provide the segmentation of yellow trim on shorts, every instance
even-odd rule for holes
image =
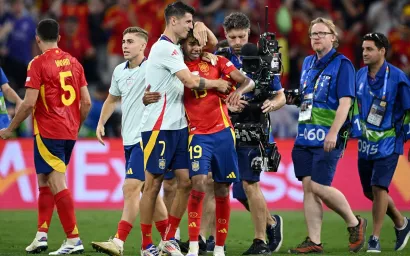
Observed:
[[[236,148],[236,136],[235,131],[231,128],[230,127],[231,134],[233,138],[234,145]]]
[[[150,156],[155,145],[160,131],[158,130],[154,131],[152,131],[152,132],[149,139],[148,144],[143,147],[144,161],[144,170],[146,170],[147,163]]]
[[[41,156],[45,162],[53,168],[53,170],[63,173],[67,172],[66,171],[66,166],[64,162],[59,158],[55,156],[48,150],[46,146],[43,142],[40,136],[40,134],[38,134],[34,137],[36,137],[36,142],[38,150]]]

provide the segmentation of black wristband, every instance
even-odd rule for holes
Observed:
[[[205,79],[201,77],[200,78],[199,83],[198,90],[204,90],[205,88]]]

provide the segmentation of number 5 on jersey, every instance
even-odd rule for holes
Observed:
[[[62,103],[67,106],[69,106],[73,103],[76,98],[76,93],[72,85],[66,84],[65,79],[68,77],[72,77],[72,72],[70,71],[64,71],[66,72],[61,72],[59,73],[60,79],[60,84],[62,88],[64,91],[69,93],[69,97],[67,98],[66,99],[66,94],[64,93],[61,96]]]

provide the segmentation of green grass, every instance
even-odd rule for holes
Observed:
[[[36,231],[37,215],[36,211],[0,211],[0,255],[26,255],[24,249],[33,239]],[[90,244],[91,241],[104,241],[115,234],[118,221],[121,215],[121,211],[86,211],[77,211],[77,217],[80,234],[85,246],[85,251],[84,255],[102,255],[94,252]],[[332,212],[325,212],[324,217],[324,224],[322,232],[322,242],[324,243],[325,255],[348,255],[347,247],[348,237],[346,228],[341,218]],[[227,243],[228,255],[241,255],[251,244],[253,237],[253,229],[250,216],[247,212],[241,212],[237,211],[232,213],[230,228]],[[289,248],[298,244],[304,239],[307,233],[302,212],[280,212],[284,220],[284,242],[280,251],[277,255],[285,255]],[[382,255],[410,255],[410,244],[401,252],[393,252],[395,236],[392,222],[386,218],[384,227],[382,233],[381,244],[383,252]],[[58,249],[65,237],[57,216],[55,213],[49,233],[49,248],[48,252]],[[139,255],[140,238],[139,225],[139,220],[137,220],[131,233],[127,240],[125,247],[125,255]],[[185,217],[181,223],[183,240],[187,239],[187,222]],[[370,221],[367,233],[367,237],[371,234],[371,214],[368,212],[359,213]],[[159,237],[156,233],[153,238],[158,242]],[[366,253],[360,253],[357,255],[363,255]]]

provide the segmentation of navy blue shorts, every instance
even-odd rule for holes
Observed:
[[[363,190],[363,192],[372,192],[372,186],[377,186],[385,188],[387,192],[392,179],[398,163],[399,155],[395,153],[385,158],[371,160],[367,160],[359,158],[358,163],[359,174]]]
[[[260,182],[260,170],[256,170],[256,171],[251,168],[251,164],[254,159],[261,156],[260,151],[258,147],[238,147],[237,149],[239,168],[240,178],[241,182],[237,182],[233,184],[233,189],[232,187],[233,194],[233,198],[240,200],[246,200],[247,198],[243,186],[242,181],[256,182]]]
[[[189,158],[190,162],[189,171],[190,178],[196,175],[207,175],[211,169],[214,181],[220,183],[230,183],[239,181],[238,158],[235,148],[235,135],[231,128],[225,128],[224,130],[211,134],[194,134],[189,137]]]
[[[164,176],[164,180],[170,180],[176,177],[175,172],[174,174],[174,170],[169,170],[165,172]]]
[[[166,130],[142,132],[142,137],[144,152],[144,169],[153,174],[162,175],[169,169],[175,170],[178,169],[188,169],[188,128],[184,128],[179,130]]]
[[[307,176],[311,176],[311,180],[319,184],[323,185],[330,186],[333,180],[336,169],[337,164],[339,159],[340,159],[343,148],[343,144],[338,147],[330,152],[325,152],[322,146],[316,148],[308,147],[294,146],[292,153],[292,158],[294,166],[295,176],[300,180]]]
[[[62,173],[65,173],[76,141],[74,140],[63,140],[42,138],[38,133],[34,138],[34,161],[37,174],[48,174],[55,170]]]
[[[132,145],[124,146],[125,158],[126,161],[125,165],[126,179],[130,178],[145,181],[144,164],[144,159],[142,146],[142,142]]]

